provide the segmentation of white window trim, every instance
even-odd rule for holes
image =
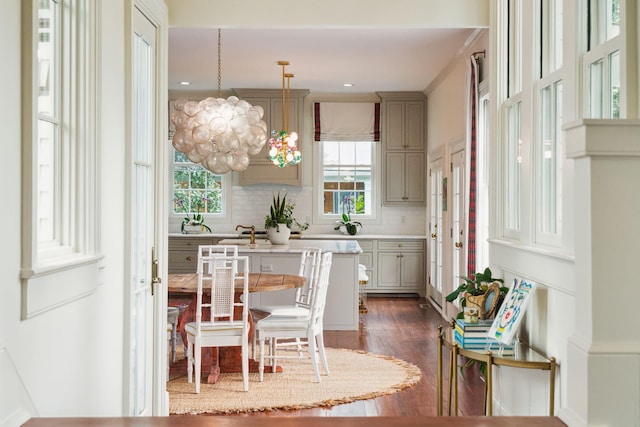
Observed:
[[[315,203],[313,210],[313,224],[322,225],[333,224],[342,217],[338,214],[324,214],[323,209],[323,193],[322,189],[323,177],[323,158],[320,146],[321,142],[314,141],[313,145],[314,171],[313,199]],[[380,224],[380,212],[381,206],[380,202],[381,192],[380,184],[381,180],[381,162],[382,150],[380,142],[374,142],[373,154],[371,169],[371,183],[373,190],[371,195],[372,199],[372,210],[370,215],[358,215],[357,218],[351,218],[360,222],[364,225],[371,224]]]
[[[99,216],[100,173],[98,148],[99,144],[99,84],[98,52],[99,36],[97,6],[91,2],[83,0],[61,0],[62,8],[68,8],[70,3],[76,4],[80,12],[73,14],[77,19],[70,24],[74,27],[72,33],[80,36],[74,42],[78,49],[68,53],[69,57],[64,58],[72,73],[63,72],[61,84],[64,90],[73,95],[74,104],[68,101],[61,105],[66,116],[63,121],[71,121],[71,126],[62,133],[69,154],[67,163],[61,167],[66,177],[63,183],[62,196],[66,206],[62,211],[62,245],[58,250],[45,249],[38,242],[37,229],[37,183],[38,177],[37,98],[38,94],[37,57],[38,29],[37,0],[22,1],[22,54],[23,76],[28,76],[22,80],[23,120],[22,189],[23,197],[22,250],[21,273],[23,297],[21,311],[22,318],[27,319],[93,293],[100,282],[102,269],[100,249]],[[65,86],[65,80],[74,84]]]

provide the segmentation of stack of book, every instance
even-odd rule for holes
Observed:
[[[467,323],[460,319],[456,319],[454,335],[455,341],[460,348],[477,351],[491,351],[505,356],[514,354],[514,347],[511,345],[502,345],[486,336],[494,320],[479,320],[478,323]]]

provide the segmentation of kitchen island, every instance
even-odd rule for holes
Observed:
[[[363,251],[356,240],[313,240],[309,239],[299,240],[290,240],[287,245],[271,245],[268,240],[256,239],[256,245],[249,245],[249,239],[223,239],[217,243],[238,245],[238,251],[240,255],[246,255],[250,257],[250,268],[252,273],[266,273],[297,274],[299,269],[300,255],[303,249],[312,247],[319,248],[324,252],[333,252],[333,258],[329,281],[329,286],[324,318],[324,330],[358,330],[358,274],[359,254]],[[294,300],[295,289],[251,294],[250,306],[254,307],[264,305],[291,304]]]

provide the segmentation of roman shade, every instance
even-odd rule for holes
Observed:
[[[366,102],[323,102],[314,104],[314,141],[380,141],[380,103]]]

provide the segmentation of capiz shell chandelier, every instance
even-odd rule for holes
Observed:
[[[218,29],[218,98],[210,97],[198,102],[182,98],[175,101],[171,119],[176,128],[172,141],[174,148],[185,154],[190,161],[201,165],[216,174],[224,174],[230,171],[244,171],[250,164],[249,156],[258,154],[267,141],[267,125],[262,119],[265,110],[260,106],[254,106],[234,96],[225,99],[221,98],[221,46],[220,29]]]
[[[290,113],[290,79],[295,75],[285,73],[285,66],[290,64],[288,61],[278,61],[278,64],[282,66],[282,127],[280,131],[273,130],[269,142],[270,147],[269,154],[269,158],[273,164],[281,168],[291,165],[295,165],[301,161],[301,154],[297,146],[298,142],[298,134],[295,132],[288,133],[288,129]],[[285,78],[287,84],[285,92]]]

